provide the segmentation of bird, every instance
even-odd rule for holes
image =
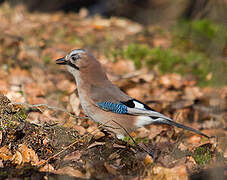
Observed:
[[[200,131],[188,126],[178,123],[174,121],[170,118],[156,111],[140,101],[129,96],[121,90],[109,80],[101,64],[94,56],[94,55],[87,50],[83,49],[74,49],[65,56],[56,60],[56,64],[66,66],[68,71],[74,76],[77,86],[78,93],[81,105],[86,115],[92,120],[99,123],[103,124],[104,128],[114,133],[118,139],[122,139],[130,133],[143,126],[151,124],[165,124],[191,131],[195,133],[203,136],[209,139],[209,136],[205,134]]]

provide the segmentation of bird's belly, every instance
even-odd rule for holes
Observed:
[[[81,105],[86,115],[94,121],[99,122],[101,121],[99,115],[97,107],[93,104],[91,103],[88,102],[90,101],[85,101],[85,100],[81,98],[80,101],[81,101]]]

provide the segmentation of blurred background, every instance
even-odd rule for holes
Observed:
[[[101,52],[109,55],[115,57],[123,54],[124,58],[130,58],[139,69],[144,64],[148,64],[152,69],[155,64],[159,63],[159,68],[161,72],[175,72],[183,74],[191,73],[198,80],[201,85],[223,85],[227,83],[226,65],[227,47],[227,33],[226,29],[227,21],[227,0],[221,0],[141,0],[67,0],[63,1],[57,0],[32,0],[28,1],[22,0],[0,0],[1,5],[6,4],[11,8],[15,8],[22,7],[32,14],[38,13],[47,14],[53,14],[57,12],[63,12],[67,14],[79,14],[80,19],[101,16],[105,18],[114,18],[112,17],[126,18],[139,24],[143,28],[139,30],[136,26],[130,28],[134,31],[134,37],[130,37],[125,41],[120,40],[120,38],[114,39],[115,35],[103,37],[91,37],[97,35],[88,34],[89,43],[77,34],[72,38],[81,46],[86,46],[87,48],[94,49],[94,45],[91,41],[103,39],[106,43],[102,45]],[[100,21],[99,23],[101,28],[107,26],[109,22]],[[116,41],[123,43],[121,47],[117,47]],[[21,18],[19,14],[15,14],[15,17]],[[58,31],[62,28],[62,32],[66,27],[60,27]],[[64,32],[59,33],[64,37]],[[183,67],[187,65],[187,70]],[[3,33],[5,28],[2,27]],[[161,37],[156,40],[157,36]],[[107,45],[108,41],[111,46]],[[131,27],[126,25],[128,29]],[[162,54],[163,58],[159,56]],[[141,38],[136,37],[141,36]]]
[[[176,22],[176,20],[180,18],[189,19],[200,19],[204,18],[216,21],[222,23],[226,23],[227,16],[225,12],[226,12],[226,0],[177,0],[173,1],[169,0],[107,0],[67,0],[63,1],[57,0],[51,0],[47,1],[43,0],[33,0],[29,1],[23,0],[9,0],[10,5],[13,7],[21,4],[25,6],[29,11],[33,12],[37,11],[50,13],[56,11],[73,12],[77,13],[81,8],[85,8],[88,10],[88,14],[91,15],[99,14],[103,16],[109,17],[114,16],[125,17],[143,24],[168,24]],[[2,3],[6,0],[1,0]]]
[[[0,93],[4,94],[12,102],[22,103],[24,107],[9,106],[6,97],[0,95],[0,146],[0,159],[0,167],[22,167],[23,163],[33,162],[32,158],[22,157],[19,153],[25,154],[22,147],[27,147],[32,157],[36,157],[37,164],[60,151],[70,144],[76,135],[83,138],[89,135],[93,139],[96,134],[91,134],[96,130],[101,142],[90,146],[90,142],[81,141],[88,149],[75,145],[76,151],[72,148],[68,158],[60,158],[52,161],[41,171],[45,171],[62,174],[67,173],[71,176],[86,178],[115,177],[122,175],[126,177],[133,175],[145,176],[149,175],[158,179],[177,179],[194,174],[206,169],[210,172],[211,176],[225,179],[223,168],[212,171],[208,169],[218,166],[226,167],[227,161],[227,37],[227,0],[55,0],[0,0]],[[144,140],[150,149],[154,143],[157,148],[156,159],[159,164],[154,162],[150,156],[142,157],[139,152],[116,145],[113,136],[107,136],[99,130],[97,124],[86,118],[77,95],[74,79],[64,68],[56,65],[55,60],[66,55],[71,49],[84,48],[89,50],[97,57],[104,67],[110,80],[116,84],[129,95],[147,104],[152,108],[172,118],[176,121],[200,130],[216,138],[206,139],[189,132],[167,126],[150,126],[137,130],[133,136],[139,142]],[[63,131],[38,131],[39,127],[63,128]],[[75,131],[75,133],[67,133],[66,129]],[[62,169],[69,164],[68,170]],[[8,176],[4,171],[3,175]],[[78,116],[83,118],[74,118]]]

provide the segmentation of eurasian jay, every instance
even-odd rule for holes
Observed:
[[[104,124],[105,128],[115,133],[118,138],[122,139],[124,136],[142,126],[154,123],[157,123],[171,125],[191,131],[192,131],[203,136],[208,137],[207,135],[197,130],[187,126],[175,122],[170,118],[162,114],[157,112],[149,107],[145,104],[137,100],[132,98],[119,89],[118,87],[111,83],[98,60],[91,54],[87,51],[83,49],[75,49],[68,54],[64,57],[56,60],[56,63],[60,65],[66,65],[67,69],[75,78],[78,90],[79,97],[82,107],[85,111],[86,115],[94,121]]]

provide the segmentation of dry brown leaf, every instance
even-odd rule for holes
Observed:
[[[171,44],[171,42],[168,38],[164,37],[160,37],[158,38],[154,38],[152,42],[153,42],[153,46],[156,47],[168,48]]]
[[[137,86],[133,88],[131,88],[126,90],[127,94],[132,97],[139,100],[144,101],[144,97],[148,95],[146,94],[150,94],[149,93],[150,88],[140,87],[141,86]]]
[[[178,166],[171,168],[166,168],[158,166],[152,168],[152,172],[153,176],[152,178],[155,180],[161,180],[159,179],[166,180],[188,180],[188,177],[186,167],[183,165],[179,166]]]
[[[74,161],[78,161],[79,160],[81,156],[81,152],[78,150],[74,151],[72,153],[68,154],[64,157],[64,161],[69,161],[73,160]]]
[[[19,68],[17,68],[17,67],[13,69],[13,74],[12,72],[8,78],[10,84],[16,85],[20,85],[28,83],[31,83],[32,81],[31,77],[28,72],[27,70],[23,70]]]
[[[93,21],[92,27],[96,30],[102,30],[110,26],[110,21],[106,19],[102,19],[98,17]]]
[[[149,130],[149,134],[148,138],[151,139],[152,139],[158,135],[162,133],[160,132],[167,131],[168,130],[168,126],[158,125],[157,125],[151,124],[153,125],[148,125],[147,128]]]
[[[181,151],[185,151],[189,148],[187,146],[182,143],[180,143],[178,147]]]
[[[197,164],[192,156],[188,156],[190,157],[187,157],[187,160],[186,164],[188,171],[189,172],[193,172],[193,169],[194,171],[197,166],[198,168]]]
[[[106,143],[104,142],[95,142],[93,143],[87,147],[88,149],[92,148],[96,146],[104,145]]]
[[[189,100],[193,100],[197,99],[202,98],[203,94],[200,88],[198,87],[186,87],[184,90],[184,96],[181,98]]]
[[[183,85],[183,81],[182,76],[181,76],[178,74],[166,74],[168,75],[161,76],[160,81],[159,79],[160,84],[164,86],[166,88],[175,87],[173,88],[178,89],[182,87]]]
[[[57,174],[66,174],[70,176],[81,178],[85,178],[85,174],[84,174],[80,171],[76,169],[72,168],[74,167],[66,166],[68,167],[64,167],[59,169],[55,171],[53,171]]]
[[[0,160],[0,168],[4,168],[3,160]]]
[[[19,145],[19,149],[18,149],[22,155],[23,159],[23,163],[29,163],[30,161],[31,165],[37,165],[39,163],[39,159],[38,156],[33,149],[26,147],[28,146],[24,144],[20,144],[22,145]]]
[[[147,165],[152,164],[154,162],[151,156],[147,154],[144,160],[144,164]]]
[[[115,166],[110,164],[106,162],[104,162],[104,165],[108,172],[109,173],[115,175],[117,174],[117,167],[115,167]]]
[[[144,127],[140,127],[142,128],[137,129],[135,133],[137,134],[133,135],[140,138],[149,137],[147,136],[151,137],[148,135],[151,135],[151,131]]]
[[[6,80],[0,79],[0,93],[5,94],[9,91],[9,85]]]
[[[224,154],[224,158],[227,159],[227,149],[225,149]]]
[[[167,92],[162,92],[164,93],[160,94],[159,99],[160,100],[164,102],[167,102],[165,101],[170,102],[176,101],[176,100],[181,94],[181,92],[177,91],[165,91]]]
[[[23,163],[23,159],[22,154],[18,151],[17,150],[13,156],[12,161],[14,164],[21,165]]]
[[[2,131],[0,131],[0,146],[2,142]]]
[[[77,97],[75,93],[74,93],[70,95],[69,99],[69,103],[71,107],[73,113],[78,116],[80,113],[81,112],[80,107],[80,101],[78,97]],[[67,108],[68,110],[70,109],[68,108]]]
[[[201,141],[201,136],[197,135],[192,135],[194,136],[191,136],[188,140],[189,143],[194,144],[199,144]]]
[[[86,129],[82,126],[76,125],[77,124],[73,125],[73,128],[77,131],[78,131],[80,135],[84,135],[86,133]]]
[[[7,147],[8,146],[4,146],[0,148],[0,158],[4,161],[10,160],[14,157],[13,156],[11,152]]]
[[[119,158],[121,156],[116,152],[115,152],[111,154],[108,158],[111,160]],[[121,161],[121,160],[120,159],[120,161]]]
[[[8,99],[9,98],[12,102],[25,102],[25,99],[20,92],[10,91],[12,90],[8,91],[6,95]]]
[[[105,135],[103,132],[99,131],[94,134],[94,139],[96,139],[96,140],[101,138],[102,137],[106,136]]]
[[[41,172],[51,172],[55,173],[54,168],[52,165],[47,163],[48,164],[46,164],[38,170]],[[43,159],[42,161],[44,162]],[[41,161],[40,160],[40,162],[41,162]]]
[[[115,74],[119,75],[123,75],[128,73],[135,72],[135,67],[132,61],[124,60],[120,60],[118,61],[112,65],[111,69]]]
[[[40,98],[44,96],[45,96],[47,89],[42,88],[37,84],[34,82],[29,83],[25,84],[25,87],[24,87],[28,102],[32,104],[39,104],[46,103],[46,100],[44,98]]]
[[[69,93],[73,92],[76,88],[76,86],[75,82],[72,82],[66,79],[62,79],[64,80],[58,81],[58,83],[56,85],[58,86],[56,87],[62,91],[67,91]]]
[[[87,129],[87,132],[93,135],[94,135],[99,132],[100,132],[100,130],[97,125],[98,124],[94,124],[92,121],[92,125],[91,123]]]

